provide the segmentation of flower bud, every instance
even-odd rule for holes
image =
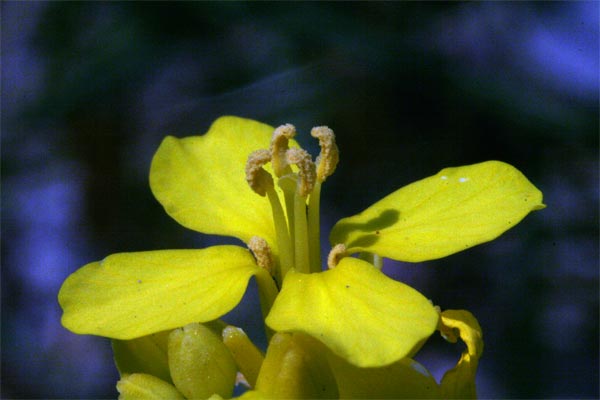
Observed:
[[[220,337],[204,325],[197,323],[192,323],[171,332],[168,344],[168,352],[169,366],[173,382],[179,391],[188,399],[206,399],[216,394],[228,399],[231,395],[235,384],[237,370],[236,365],[229,351],[222,341]]]
[[[276,333],[272,338],[269,344],[266,356],[262,364],[256,385],[256,391],[260,393],[267,398],[274,399],[291,398],[324,399],[339,398],[336,382],[326,357],[327,351],[321,343],[307,335],[284,333]]]
[[[177,389],[170,384],[158,378],[151,375],[140,373],[125,375],[118,381],[116,387],[119,393],[118,400],[160,400],[164,399],[183,400],[185,399]]]

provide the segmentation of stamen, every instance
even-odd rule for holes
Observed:
[[[311,131],[311,136],[318,138],[321,149],[320,155],[316,158],[317,170],[317,180],[322,183],[329,176],[333,174],[339,161],[339,151],[335,141],[335,135],[333,131],[326,126],[322,126],[318,127],[314,127]]]
[[[314,186],[316,177],[316,167],[309,154],[304,150],[300,148],[293,148],[286,151],[286,160],[289,164],[293,164],[297,165],[299,169],[298,173],[299,177],[297,185],[297,192],[300,196],[305,197],[311,192]]]
[[[346,246],[343,244],[338,244],[333,247],[328,256],[327,262],[329,270],[335,267],[339,262],[339,261],[347,255],[346,250]]]
[[[273,178],[265,169],[261,168],[271,160],[271,152],[267,150],[257,150],[250,154],[248,158],[245,171],[246,171],[246,179],[252,190],[262,196],[266,195],[267,190],[274,187]]]
[[[311,271],[319,271],[321,268],[320,251],[320,214],[319,216],[321,186],[327,177],[333,174],[339,161],[339,151],[335,142],[335,136],[333,130],[325,126],[315,127],[311,130],[311,136],[318,138],[321,151],[316,160],[316,182],[310,196],[308,208],[308,220],[309,242]]]
[[[259,266],[265,269],[271,274],[273,270],[273,261],[270,248],[267,242],[262,238],[257,236],[253,236],[249,241],[247,245],[252,252]]]
[[[253,254],[259,267],[263,269],[254,275],[257,283],[259,295],[259,300],[263,317],[266,318],[270,311],[279,292],[274,277],[273,279],[274,269],[273,259],[270,248],[265,240],[257,236],[253,236],[249,241],[247,245]],[[272,335],[272,331],[265,326],[268,338]]]
[[[284,124],[275,129],[272,136],[270,150],[272,157],[272,162],[273,170],[276,176],[279,177],[292,173],[287,161],[286,154],[288,148],[288,142],[297,134],[294,126],[290,124]]]

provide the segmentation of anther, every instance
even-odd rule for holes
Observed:
[[[252,236],[247,245],[252,252],[255,258],[257,263],[260,267],[265,269],[271,274],[273,270],[273,261],[271,251],[269,246],[267,242],[262,238],[257,236]]]
[[[301,148],[291,148],[286,151],[286,161],[290,164],[294,164],[298,166],[299,171],[298,173],[299,177],[297,185],[297,193],[303,197],[307,196],[312,190],[314,186],[316,177],[316,168],[314,163],[311,158],[310,154]]]
[[[311,136],[318,139],[321,150],[320,154],[316,160],[317,168],[316,172],[318,181],[323,182],[329,176],[333,174],[339,161],[339,151],[335,141],[335,135],[333,131],[326,126],[322,126],[318,127],[314,127],[311,131]]]
[[[276,176],[280,177],[290,172],[285,170],[289,165],[286,159],[286,153],[288,149],[288,143],[296,134],[296,130],[294,126],[290,124],[284,124],[275,129],[272,136],[270,149],[272,156],[272,162],[273,170]]]
[[[250,154],[247,161],[245,170],[246,174],[246,180],[253,191],[262,196],[265,196],[267,190],[273,187],[273,177],[265,170],[262,167],[271,160],[271,152],[268,150],[257,150]]]
[[[346,246],[343,244],[338,244],[333,247],[328,256],[327,261],[328,268],[331,269],[335,267],[339,262],[339,261],[347,255],[346,250]]]

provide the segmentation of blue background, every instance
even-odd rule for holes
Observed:
[[[116,375],[107,339],[75,335],[62,328],[56,295],[64,278],[81,266],[116,252],[176,248],[195,248],[232,241],[187,231],[168,217],[149,191],[148,172],[151,158],[165,134],[184,136],[204,133],[213,120],[223,114],[240,115],[276,125],[290,121],[300,130],[299,141],[315,155],[318,149],[307,133],[312,126],[327,124],[336,131],[341,152],[341,165],[324,187],[322,205],[323,232],[327,232],[338,218],[356,213],[397,188],[448,167],[497,158],[519,167],[544,193],[547,206],[495,241],[439,261],[411,264],[386,261],[384,271],[420,290],[443,308],[467,308],[477,316],[483,328],[486,347],[478,375],[478,389],[482,398],[598,398],[598,199],[598,56],[599,2],[208,3],[2,2],[2,398],[115,398]],[[462,349],[433,336],[418,357],[437,377],[456,362]],[[248,314],[257,310],[252,285],[244,304],[228,317],[262,343],[264,338]]]

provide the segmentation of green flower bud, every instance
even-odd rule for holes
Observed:
[[[177,389],[170,384],[162,380],[151,375],[139,373],[125,375],[118,381],[116,387],[119,393],[119,400],[162,400],[166,399],[179,400],[186,400]]]
[[[236,365],[228,349],[223,343],[220,337],[204,325],[197,323],[191,323],[182,328],[173,330],[169,336],[168,347],[168,357],[171,376],[176,387],[188,399],[207,399],[215,393],[225,398],[231,397],[235,383],[237,371]]]

